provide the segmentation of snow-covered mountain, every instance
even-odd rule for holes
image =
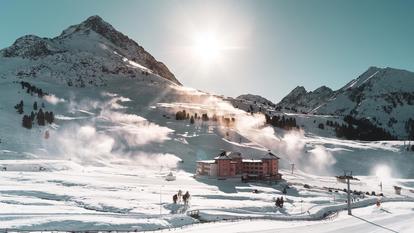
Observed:
[[[273,106],[274,104],[273,102],[259,95],[248,94],[244,94],[237,97],[235,98],[241,100],[245,100],[257,103],[264,105],[266,105]]]
[[[414,118],[414,73],[409,71],[391,68],[385,68],[371,67],[357,78],[351,81],[343,87],[335,91],[323,86],[312,92],[308,92],[302,87],[297,87],[276,105],[285,111],[289,111],[310,113],[318,115],[327,115],[344,116],[349,115],[357,119],[367,118],[373,124],[386,130],[395,136],[401,138],[406,138],[408,135],[406,125],[410,118]]]
[[[277,104],[277,107],[283,108],[286,110],[298,111],[303,112],[307,112],[317,107],[328,100],[332,96],[334,92],[329,88],[325,86],[321,86],[313,91],[307,91],[303,86],[299,86],[295,88]]]
[[[24,36],[16,40],[13,45],[0,51],[2,66],[9,68],[8,73],[4,73],[1,75],[15,75],[21,77],[52,77],[55,81],[67,83],[69,86],[106,85],[105,77],[110,76],[121,76],[135,78],[138,73],[153,74],[160,76],[176,84],[180,85],[180,83],[164,64],[158,61],[142,47],[134,41],[116,30],[108,23],[98,16],[92,16],[80,24],[71,26],[65,30],[58,36],[54,38],[43,38],[33,35]]]

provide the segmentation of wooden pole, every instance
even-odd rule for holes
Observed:
[[[347,192],[348,208],[348,215],[352,215],[351,208],[351,204],[350,200],[351,202],[350,193],[350,178],[349,176],[345,177],[347,178]]]

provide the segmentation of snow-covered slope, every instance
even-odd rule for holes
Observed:
[[[159,62],[134,41],[123,34],[115,30],[111,25],[104,21],[98,16],[92,16],[80,24],[71,26],[56,37],[51,39],[47,38],[41,38],[34,35],[28,35],[17,39],[13,45],[0,51],[0,61],[4,70],[0,70],[1,75],[16,75],[19,77],[50,77],[59,82],[63,82],[71,85],[83,87],[89,85],[96,85],[101,86],[106,84],[105,77],[110,76],[136,77],[138,73],[152,73],[162,77],[176,84],[181,84],[163,63]]]

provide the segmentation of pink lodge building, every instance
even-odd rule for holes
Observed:
[[[223,151],[216,157],[212,160],[207,160],[197,161],[197,167],[196,174],[199,175],[210,176],[220,178],[236,177],[240,177],[244,180],[280,180],[282,176],[278,171],[278,166],[279,158],[270,151],[263,155],[261,159],[244,159],[240,152],[229,152]]]

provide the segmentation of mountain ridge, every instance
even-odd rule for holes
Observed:
[[[276,105],[279,107],[300,112],[321,115],[351,116],[357,119],[368,119],[375,125],[384,129],[397,136],[405,138],[409,133],[407,130],[407,125],[414,113],[414,72],[389,67],[383,68],[372,66],[355,79],[352,80],[342,87],[335,91],[329,92],[324,92],[326,95],[317,94],[311,98],[306,98],[310,96],[300,96],[296,99],[288,98],[297,92],[296,88]]]

